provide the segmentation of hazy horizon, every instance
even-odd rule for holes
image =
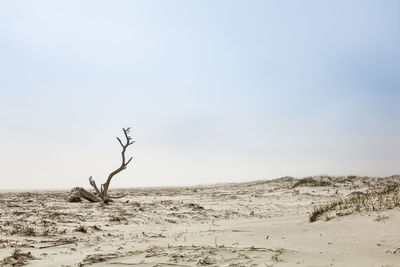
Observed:
[[[120,147],[115,137],[122,136],[122,127],[132,127],[132,136],[136,142],[126,153],[135,157],[129,167],[113,179],[111,187],[175,186],[268,179],[286,176],[301,177],[324,174],[333,175],[389,176],[400,173],[400,1],[160,1],[142,1],[1,1],[0,6],[0,56],[1,176],[0,189],[89,187],[88,177],[92,176],[99,185],[120,163]]]

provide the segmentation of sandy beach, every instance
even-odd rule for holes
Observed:
[[[69,191],[2,192],[0,198],[1,215],[0,230],[0,257],[3,266],[21,265],[36,266],[275,266],[400,266],[400,210],[396,202],[388,203],[399,196],[398,188],[386,192],[386,187],[395,186],[400,182],[400,176],[382,178],[322,176],[302,179],[284,178],[243,183],[188,187],[121,189],[110,191],[114,195],[126,195],[108,204],[87,202],[71,203],[66,201]],[[315,209],[340,200],[344,202],[317,214],[311,223],[310,216]],[[352,206],[353,201],[345,201],[355,197],[372,204]]]

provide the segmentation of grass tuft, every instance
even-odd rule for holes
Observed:
[[[77,232],[87,233],[87,228],[85,226],[81,225],[79,226],[74,230]]]
[[[11,256],[5,257],[0,263],[1,266],[21,266],[27,264],[29,260],[34,260],[35,258],[31,253],[31,252],[24,253],[18,248],[17,248],[12,252]]]
[[[318,180],[311,177],[308,177],[301,179],[296,182],[292,187],[293,188],[295,188],[301,186],[328,186],[332,185],[332,183],[328,181],[324,180]]]
[[[351,194],[348,198],[342,199],[337,200],[327,204],[316,207],[314,209],[309,216],[309,222],[314,222],[318,220],[323,215],[328,212],[336,211],[336,215],[339,216],[348,215],[356,212],[367,211],[382,211],[394,208],[400,206],[400,188],[398,184],[392,184],[386,186],[382,189],[374,191],[369,191],[363,194]]]

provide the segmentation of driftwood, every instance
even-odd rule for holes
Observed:
[[[80,187],[74,187],[76,188],[72,189],[72,194],[69,199],[68,201],[71,202],[80,202],[82,197],[84,199],[85,199],[91,202],[98,202],[102,201],[102,198],[98,195],[92,193]]]
[[[127,148],[134,143],[130,135],[130,128],[123,128],[124,135],[127,142],[122,142],[118,136],[117,139],[122,148],[121,154],[122,160],[121,166],[109,174],[108,178],[104,184],[102,184],[100,190],[97,186],[95,181],[93,179],[91,175],[89,178],[89,184],[94,188],[94,193],[88,191],[81,187],[76,187],[72,189],[71,194],[68,200],[70,202],[80,202],[83,198],[91,202],[110,202],[114,198],[120,198],[124,196],[113,197],[108,195],[108,191],[110,183],[113,177],[120,172],[126,169],[127,165],[132,161],[133,157],[126,161],[125,153]]]
[[[56,243],[56,242],[53,244],[45,246],[39,247],[39,249],[51,248],[54,247],[61,246],[69,244],[75,244],[77,246],[76,240],[73,240],[69,241],[61,241],[60,243]]]

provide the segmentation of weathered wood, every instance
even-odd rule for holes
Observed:
[[[107,179],[106,183],[102,184],[102,192],[101,190],[103,202],[108,200],[108,190],[111,180],[115,175],[124,170],[131,161],[133,158],[132,156],[127,162],[125,158],[125,153],[128,146],[133,144],[134,142],[129,134],[130,132],[130,128],[123,128],[123,131],[126,139],[126,143],[124,145],[122,141],[121,141],[119,137],[117,137],[118,142],[119,142],[122,147],[121,155],[122,159],[122,161],[121,166],[112,172],[110,174]]]
[[[133,157],[126,161],[125,154],[127,148],[134,143],[130,135],[130,128],[123,128],[124,135],[127,141],[124,144],[119,137],[116,137],[119,143],[122,147],[121,155],[122,159],[122,162],[119,168],[110,173],[105,183],[101,185],[100,191],[91,175],[89,178],[89,183],[94,189],[96,193],[92,193],[80,187],[77,187],[72,190],[72,194],[67,201],[72,202],[79,202],[82,198],[87,200],[91,202],[98,202],[102,201],[106,203],[112,201],[112,198],[120,198],[124,196],[114,197],[108,196],[108,191],[110,183],[113,177],[120,172],[126,169],[127,165],[132,161]]]
[[[89,179],[90,184],[92,185],[95,190],[97,195],[100,195],[100,192],[95,182],[92,178],[92,176],[90,176]]]
[[[102,201],[102,198],[80,187],[77,187],[72,190],[72,194],[70,198],[67,200],[70,202],[76,202],[77,198],[82,198],[87,200],[91,202],[98,202]]]
[[[60,243],[57,243],[50,245],[39,247],[39,249],[50,248],[54,247],[61,246],[69,244],[73,244],[77,245],[76,241],[64,241]]]

